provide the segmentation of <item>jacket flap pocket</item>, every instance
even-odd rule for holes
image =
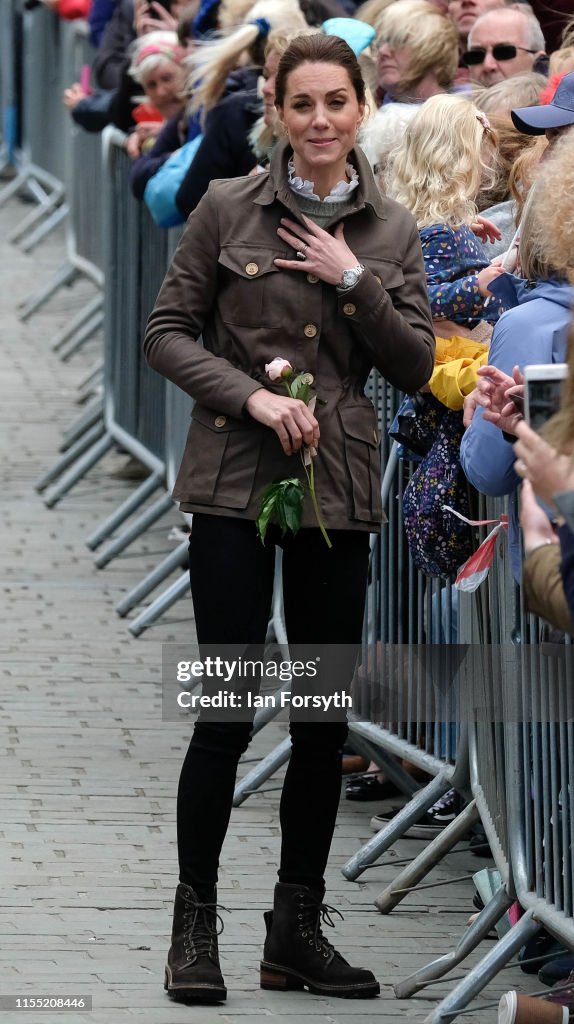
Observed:
[[[279,255],[276,249],[266,249],[256,245],[251,247],[246,243],[240,244],[227,244],[222,247],[219,256],[219,263],[244,279],[254,281],[269,273],[279,271],[273,261]]]
[[[249,430],[254,422],[247,419],[238,419],[211,409],[207,407],[196,404],[191,415],[191,419],[210,429],[215,433],[224,434],[234,431],[241,430]]]
[[[381,281],[386,290],[390,290],[395,289],[404,285],[404,277],[402,267],[400,263],[386,259],[374,259],[366,256],[362,262],[368,267],[376,278]]]
[[[365,405],[356,405],[352,406],[344,406],[339,408],[339,412],[344,431],[346,435],[366,443],[375,449],[379,443],[379,437],[375,422],[375,416],[374,409],[366,407]]]

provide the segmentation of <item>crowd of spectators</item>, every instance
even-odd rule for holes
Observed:
[[[574,24],[569,0],[531,3],[496,0],[326,0],[162,0],[42,0],[61,17],[87,17],[97,54],[92,67],[92,88],[71,82],[63,99],[71,115],[85,130],[98,131],[110,123],[122,130],[131,164],[130,186],[137,199],[145,202],[148,184],[181,146],[196,139],[191,159],[172,188],[182,222],[195,209],[212,180],[264,172],[281,131],[274,104],[274,84],[279,58],[296,34],[315,32],[342,35],[357,53],[370,91],[369,110],[358,140],[377,175],[381,189],[411,210],[419,231],[437,340],[437,369],[430,386],[436,399],[465,419],[459,461],[469,483],[482,495],[509,496],[511,561],[516,580],[522,580],[529,608],[565,632],[574,632],[574,338],[571,327],[574,299]],[[568,362],[569,375],[562,407],[541,439],[524,421],[515,403],[522,393],[524,365]]]

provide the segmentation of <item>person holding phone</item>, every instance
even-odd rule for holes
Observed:
[[[525,561],[523,568],[523,582],[527,609],[568,633],[574,633],[574,324],[570,330],[569,353],[569,370],[559,410],[538,433],[524,421],[516,424],[515,469],[523,481],[520,499],[520,520],[523,532]],[[537,500],[541,500],[551,514],[552,520]]]

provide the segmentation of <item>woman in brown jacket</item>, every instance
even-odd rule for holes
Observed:
[[[255,177],[213,182],[190,219],[149,321],[144,346],[149,363],[197,401],[174,495],[194,515],[190,548],[190,574],[199,646],[235,644],[244,649],[264,645],[273,587],[274,543],[283,548],[285,614],[289,644],[311,644],[330,654],[328,645],[360,643],[368,567],[370,532],[379,531],[382,518],[377,418],[363,390],[373,365],[397,387],[413,392],[429,380],[433,367],[434,340],[418,232],[410,213],[380,195],[367,161],[354,140],[365,111],[365,87],[353,51],[339,38],[308,34],[293,41],[280,61],[276,82],[276,106],[287,137],[275,150],[269,172]],[[267,933],[260,984],[277,989],[302,988],[333,996],[375,997],[380,987],[370,971],[351,967],[324,937],[324,875],[337,813],[346,722],[291,720],[292,751],[280,803],[282,846],[273,913],[266,915]],[[220,852],[230,816],[237,763],[249,743],[251,721],[209,721],[199,716],[183,767],[178,792],[178,848],[180,873],[165,986],[174,999],[216,1001],[227,997],[217,953],[216,881]],[[298,454],[302,445],[318,447],[314,476],[321,513],[333,546],[328,549],[309,503],[305,506],[301,530],[292,537],[271,526],[265,546],[255,533],[260,495],[271,482],[304,475]],[[304,372],[324,403],[315,413],[266,377],[264,366],[279,355]]]

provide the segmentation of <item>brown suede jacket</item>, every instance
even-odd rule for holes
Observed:
[[[293,259],[293,250],[276,235],[281,216],[302,220],[297,203],[288,185],[287,162],[292,150],[286,141],[276,148],[269,172],[253,177],[215,181],[190,217],[148,323],[143,349],[151,366],[196,399],[192,422],[173,495],[186,510],[256,519],[261,494],[270,483],[303,474],[298,456],[285,456],[275,432],[257,422],[243,409],[249,396],[262,386],[283,394],[284,388],[267,380],[263,366],[278,355],[313,376],[316,393],[326,404],[317,406],[322,442],[315,463],[316,488],[326,527],[378,531],[381,521],[379,431],[375,410],[363,390],[372,366],[396,387],[412,393],[428,381],[433,370],[435,342],[418,231],[410,212],[380,194],[366,158],[358,147],[349,155],[361,179],[353,203],[327,225],[329,230],[344,216],[345,240],[366,271],[353,288],[345,293],[307,273],[276,268],[275,257]],[[310,501],[306,503],[303,526],[316,526]]]

